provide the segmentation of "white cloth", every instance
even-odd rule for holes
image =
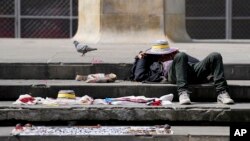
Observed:
[[[20,95],[19,98],[12,104],[19,105],[31,105],[40,104],[45,100],[43,98],[39,97],[33,97],[28,94],[22,94],[24,95]]]

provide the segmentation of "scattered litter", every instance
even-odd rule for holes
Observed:
[[[103,60],[96,58],[92,58],[92,59],[91,63],[94,64],[99,64],[105,62]]]

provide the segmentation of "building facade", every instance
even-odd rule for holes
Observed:
[[[78,23],[78,0],[6,0],[0,0],[0,38],[70,38],[74,36],[77,31]],[[234,39],[250,39],[250,15],[250,0],[185,0],[186,26],[186,30],[189,36],[193,39]]]

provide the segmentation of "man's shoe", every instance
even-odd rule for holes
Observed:
[[[224,91],[220,92],[217,98],[217,102],[219,103],[226,104],[234,104],[234,102],[230,97],[227,91]]]
[[[186,92],[188,91],[183,91],[179,93],[179,103],[182,105],[187,105],[191,104],[191,99],[190,101],[189,94]]]

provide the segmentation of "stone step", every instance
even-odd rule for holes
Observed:
[[[172,128],[175,134],[171,135],[156,135],[152,136],[144,135],[146,136],[140,135],[111,135],[99,136],[101,135],[81,136],[73,135],[67,136],[65,135],[63,136],[11,136],[10,133],[13,128],[14,127],[0,127],[0,140],[3,141],[17,141],[15,140],[22,141],[45,141],[43,140],[50,141],[83,141],[81,140],[88,141],[117,141],[117,137],[121,141],[156,141],[154,140],[160,141],[164,141],[168,140],[175,141],[198,141],[196,140],[203,141],[229,141],[230,137],[229,138],[230,134],[229,128],[228,126],[218,127],[219,126],[214,127],[210,126],[205,127],[201,126],[173,126]]]
[[[123,80],[128,78],[129,76],[129,71],[132,65],[133,64],[121,63],[123,64],[115,63],[110,63],[105,64],[103,63],[99,64],[95,64],[85,63],[84,64],[78,63],[1,63],[0,66],[0,79],[74,79],[76,74],[82,74],[86,75],[92,73],[112,73],[110,72],[117,74],[118,78],[119,79]],[[225,75],[228,80],[250,80],[250,64],[225,64]]]
[[[155,124],[161,121],[173,122],[178,123],[179,121],[183,125],[190,125],[187,123],[192,123],[192,125],[197,125],[205,124],[212,125],[214,124],[219,125],[220,122],[222,126],[223,125],[230,125],[233,123],[246,123],[250,122],[250,103],[237,103],[233,105],[226,105],[220,104],[213,102],[193,102],[192,105],[181,105],[177,102],[164,106],[131,105],[41,105],[14,105],[12,101],[2,101],[0,104],[0,121],[3,122],[23,121],[34,122],[50,122],[50,123],[62,121],[73,121],[98,122],[99,121],[106,124],[113,121],[120,124],[120,125],[129,123],[138,122],[150,123],[155,122]]]
[[[49,97],[56,98],[59,90],[65,90],[70,89],[76,92],[77,96],[81,96],[88,95],[94,98],[119,97],[124,96],[137,95],[135,96],[143,95],[147,97],[159,97],[171,93],[175,94],[175,101],[177,100],[177,96],[176,85],[172,84],[148,84],[137,82],[126,81],[118,80],[114,83],[86,83],[81,81],[69,80],[0,80],[0,88],[1,96],[0,101],[9,100],[16,100],[20,94],[25,94],[30,93],[34,96],[45,97]],[[229,88],[229,92],[234,100],[237,102],[245,102],[250,100],[250,80],[228,80]],[[192,101],[216,101],[217,96],[214,88],[212,84],[203,84],[199,85],[190,85],[192,91],[191,98]]]

